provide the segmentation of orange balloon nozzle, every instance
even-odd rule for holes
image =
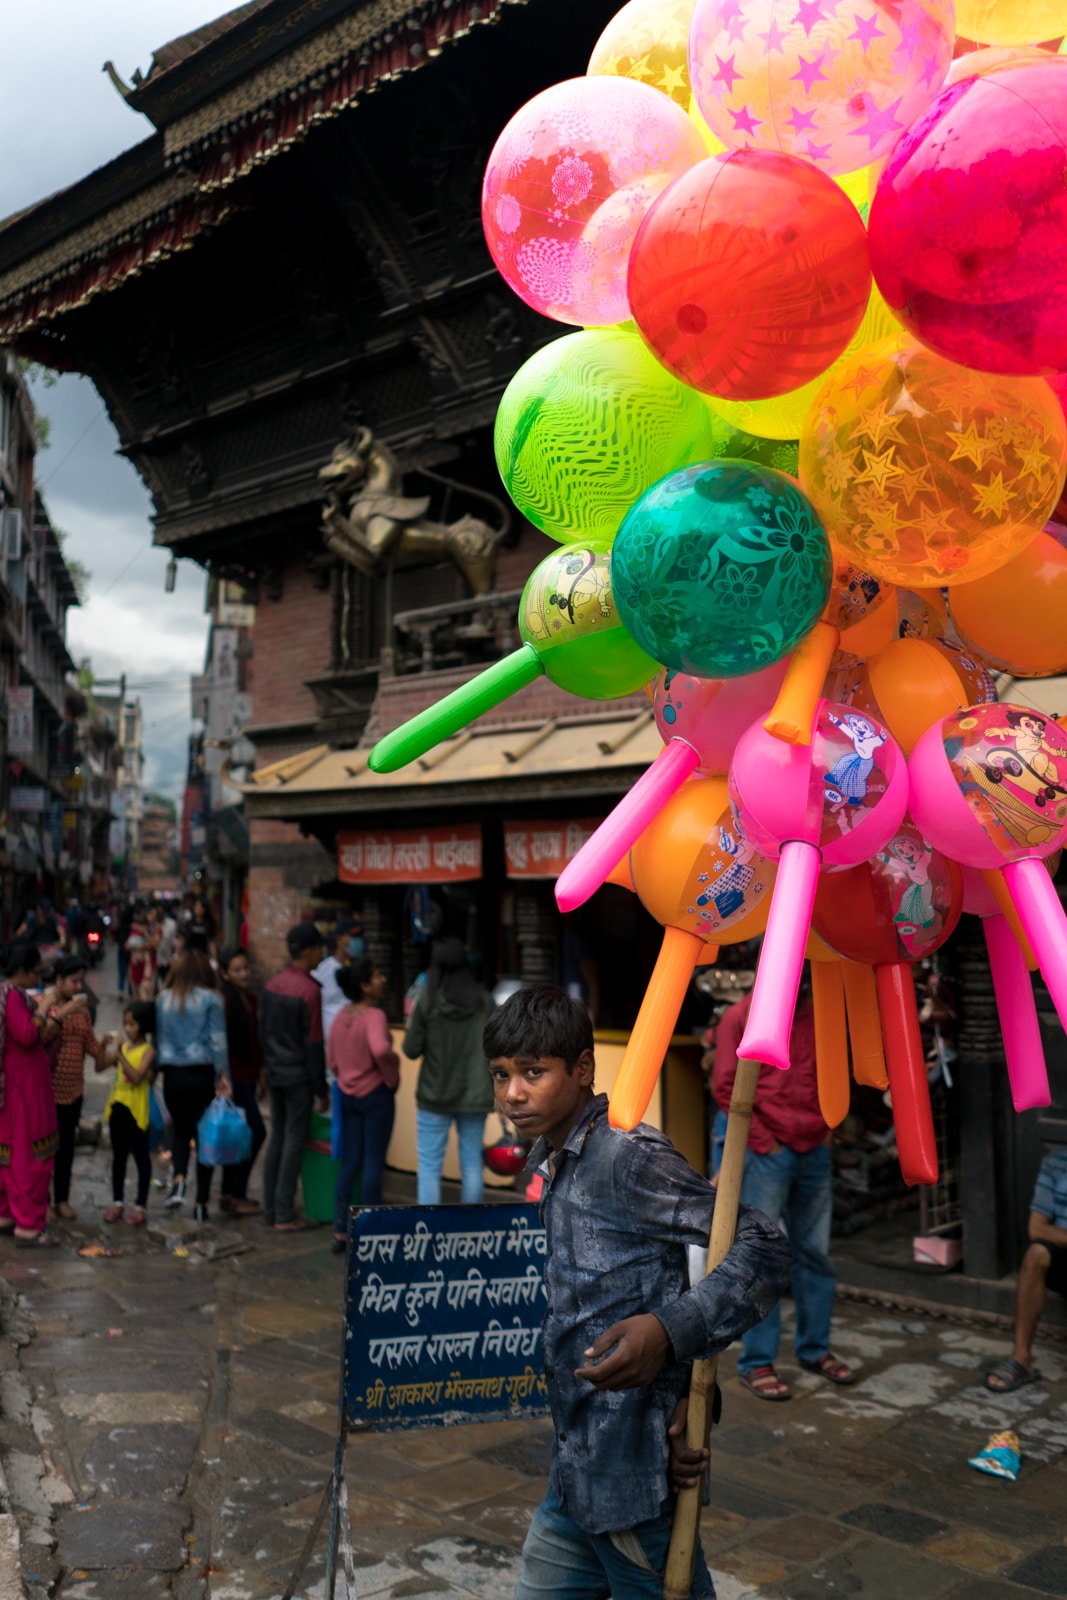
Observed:
[[[836,625],[821,619],[802,641],[791,658],[785,679],[774,706],[762,725],[771,736],[793,745],[810,745],[815,714],[829,667],[840,636]]]
[[[618,1075],[610,1096],[609,1120],[612,1127],[630,1130],[640,1122],[647,1111],[686,992],[706,943],[696,935],[667,925],[659,955],[625,1051]]]

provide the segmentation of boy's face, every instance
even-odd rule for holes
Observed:
[[[498,1110],[514,1124],[522,1137],[532,1140],[544,1136],[554,1151],[562,1146],[581,1112],[592,1097],[595,1066],[593,1051],[585,1050],[569,1073],[562,1057],[500,1057],[492,1060],[490,1067]]]

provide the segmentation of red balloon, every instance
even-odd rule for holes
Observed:
[[[958,923],[963,901],[962,875],[957,864],[928,844],[907,817],[876,857],[855,867],[821,875],[812,925],[822,939],[839,954],[871,966],[923,959],[943,944]]]
[[[832,180],[803,159],[765,150],[742,149],[703,160],[673,182],[655,202],[639,229],[630,258],[628,289],[631,309],[641,334],[662,363],[681,380],[702,391],[733,400],[758,400],[784,394],[819,376],[843,353],[863,319],[871,284],[865,229],[856,208]]]

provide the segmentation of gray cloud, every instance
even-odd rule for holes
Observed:
[[[35,401],[52,422],[51,447],[38,458],[38,475],[52,519],[69,534],[68,550],[93,573],[87,603],[68,614],[68,643],[75,660],[88,656],[98,677],[125,675],[144,706],[147,781],[177,797],[184,777],[190,720],[188,676],[202,667],[205,644],[204,579],[201,569],[182,563],[174,595],[163,593],[167,552],[151,549],[151,501],[133,466],[115,454],[118,439],[89,380],[66,376],[53,388],[36,387]],[[226,9],[206,0],[114,0],[36,0],[33,5],[3,7],[4,92],[0,99],[0,148],[18,155],[0,164],[0,219],[74,182],[151,134],[151,126],[124,103],[100,68],[109,57],[127,81],[137,66],[147,72],[153,49]]]

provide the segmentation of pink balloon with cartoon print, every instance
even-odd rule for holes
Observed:
[[[1067,1025],[1067,918],[1043,862],[1067,841],[1067,734],[1053,719],[1030,707],[1003,704],[972,706],[953,713],[931,726],[918,742],[910,758],[911,810],[917,824],[933,843],[962,864],[986,871],[1000,869],[1061,1021]]]
[[[1023,952],[980,872],[973,867],[963,867],[964,910],[982,920],[1005,1051],[1005,1057],[1014,1109],[1021,1111],[1050,1105],[1051,1096],[1033,989]]]
[[[785,678],[788,662],[784,659],[757,672],[733,679],[703,679],[671,669],[663,669],[654,681],[653,712],[665,747],[646,771],[570,861],[559,876],[554,894],[562,912],[574,910],[590,898],[680,787],[695,772],[706,776],[726,773],[736,740],[755,718],[765,713],[773,704]]]
[[[902,752],[881,721],[825,699],[817,707],[811,745],[790,745],[768,734],[758,721],[739,740],[729,772],[730,798],[745,834],[762,854],[779,859],[779,870],[745,1033],[739,1051],[742,1058],[788,1067],[789,1038],[820,868],[854,866],[874,855],[898,829],[908,804],[907,766]]]
[[[668,184],[707,155],[697,126],[677,103],[650,86],[625,77],[595,76],[563,81],[535,96],[512,117],[497,139],[486,168],[482,193],[482,225],[493,260],[512,289],[533,309],[560,322],[588,327],[613,325],[631,317],[625,282],[633,238],[652,203]]]

